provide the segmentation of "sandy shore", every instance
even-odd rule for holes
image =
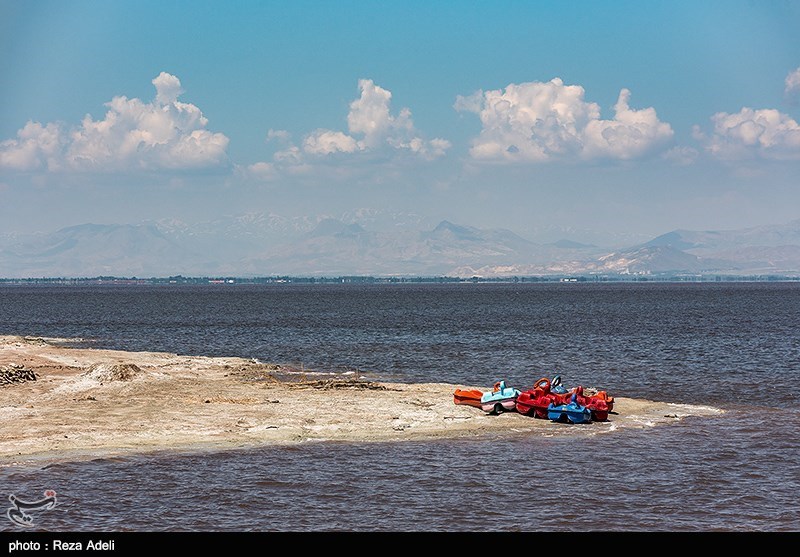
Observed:
[[[454,388],[488,389],[487,385],[418,384],[378,383],[363,377],[302,374],[287,367],[239,358],[185,356],[167,353],[131,352],[64,347],[60,340],[0,335],[0,367],[7,377],[15,370],[32,371],[37,379],[0,384],[0,466],[36,459],[63,460],[104,457],[133,452],[168,450],[221,449],[322,440],[341,441],[394,441],[518,434],[555,435],[590,435],[668,424],[692,416],[709,416],[721,413],[718,409],[627,398],[612,391],[616,404],[608,421],[581,425],[558,424],[513,413],[489,415],[474,407],[453,404]]]

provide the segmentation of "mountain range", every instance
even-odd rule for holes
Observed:
[[[800,219],[780,225],[716,231],[675,230],[638,244],[616,249],[564,239],[549,243],[534,243],[507,229],[483,229],[443,220],[437,223],[417,215],[362,210],[345,215],[290,218],[268,213],[251,213],[191,224],[175,220],[152,221],[135,224],[80,224],[48,233],[0,235],[0,278],[64,277],[69,278],[104,276],[131,277],[202,276],[437,276],[497,278],[519,276],[586,275],[761,275],[800,276]]]

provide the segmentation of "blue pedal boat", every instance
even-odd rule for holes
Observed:
[[[591,422],[591,410],[584,406],[577,403],[577,395],[573,394],[569,403],[562,405],[556,405],[551,403],[548,407],[548,417],[551,421],[565,423],[579,424]]]

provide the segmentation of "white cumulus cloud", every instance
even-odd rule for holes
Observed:
[[[455,110],[474,112],[480,117],[482,128],[479,136],[473,140],[470,154],[474,159],[488,161],[542,162],[551,160],[608,158],[615,159],[631,159],[641,157],[666,148],[674,134],[670,125],[659,120],[653,107],[639,110],[630,108],[630,90],[622,89],[614,107],[615,117],[609,121],[601,119],[599,105],[584,100],[585,90],[579,85],[565,85],[561,79],[556,78],[548,82],[532,82],[509,85],[503,90],[479,91],[467,97],[458,96],[454,105]]]
[[[64,134],[58,125],[54,123],[43,125],[37,122],[29,121],[24,127],[17,132],[17,138],[4,141],[0,143],[0,167],[26,171],[44,168],[55,170],[60,166],[60,156],[65,140]]]
[[[278,175],[277,171],[272,163],[258,162],[257,163],[247,166],[246,171],[249,175],[259,180],[268,181],[275,179]]]
[[[352,137],[342,132],[320,129],[313,132],[306,137],[303,142],[303,151],[315,155],[325,155],[338,152],[347,153],[352,153],[359,149],[358,142]]]
[[[290,137],[290,133],[286,130],[280,130],[270,129],[267,134],[266,141],[277,141],[286,142]]]
[[[44,126],[35,122],[28,122],[18,133],[16,138],[0,143],[0,166],[22,170],[31,170],[45,167],[49,170],[100,171],[210,168],[226,164],[229,139],[224,134],[212,132],[206,129],[208,121],[197,106],[177,100],[182,91],[179,78],[164,72],[151,81],[157,90],[155,100],[148,103],[136,98],[130,99],[124,96],[115,97],[105,105],[108,109],[102,120],[95,120],[88,114],[79,125],[67,130],[60,124],[51,123]]]
[[[157,92],[156,101],[159,105],[168,105],[177,101],[178,96],[184,92],[181,87],[180,80],[175,76],[162,71],[152,82],[155,87]]]
[[[800,99],[800,67],[799,67],[788,74],[785,80],[785,87],[784,92],[787,99],[792,100]]]
[[[735,160],[759,158],[777,160],[800,160],[800,125],[789,116],[774,109],[756,109],[745,107],[735,114],[721,112],[712,116],[713,130],[709,136],[695,126],[695,137],[702,142],[706,150],[712,155],[723,160]]]
[[[305,136],[300,146],[291,145],[275,154],[276,162],[300,164],[310,157],[321,157],[338,153],[351,154],[376,152],[391,153],[404,152],[426,159],[433,159],[443,156],[451,145],[449,141],[439,138],[428,140],[423,138],[415,129],[409,108],[403,108],[394,116],[391,111],[392,92],[377,85],[370,79],[362,79],[358,82],[360,97],[351,102],[347,118],[348,132],[325,129],[316,129]]]

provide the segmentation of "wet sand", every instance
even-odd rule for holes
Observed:
[[[158,451],[216,450],[313,441],[394,441],[494,436],[510,434],[560,435],[611,434],[625,430],[671,424],[691,416],[713,416],[722,412],[715,408],[627,398],[622,393],[608,392],[616,401],[608,421],[581,425],[558,424],[510,412],[494,416],[470,406],[454,405],[453,393],[456,388],[486,390],[491,386],[436,383],[412,384],[378,382],[354,375],[317,374],[241,358],[192,356],[152,352],[136,352],[66,347],[63,340],[0,335],[0,369],[33,371],[37,379],[0,384],[0,466],[35,460],[72,460]]]

